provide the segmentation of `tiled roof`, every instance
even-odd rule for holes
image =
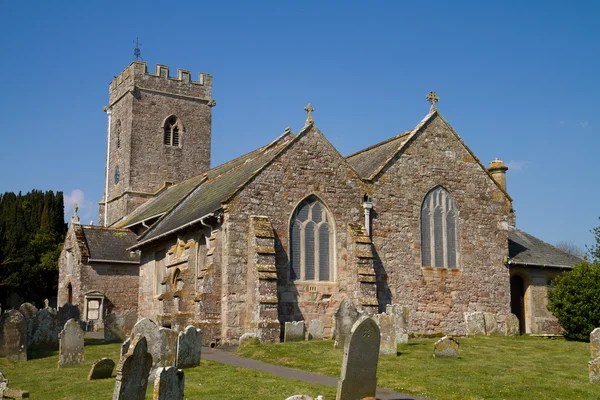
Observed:
[[[160,216],[171,209],[197,186],[203,180],[203,175],[201,174],[167,188],[155,198],[147,202],[132,212],[124,221],[119,223],[116,227],[122,227],[131,226],[153,217]]]
[[[582,260],[577,257],[563,251],[523,231],[511,226],[509,230],[508,240],[510,264],[533,265],[551,267],[560,267],[569,268]]]
[[[135,244],[137,238],[136,234],[126,229],[109,228],[94,226],[82,226],[83,235],[89,252],[89,261],[138,262],[139,264],[139,255],[136,253],[131,254],[127,249]]]
[[[398,150],[407,140],[410,132],[407,132],[391,138],[385,141],[369,147],[346,157],[347,160],[358,173],[364,178],[368,178]]]
[[[294,137],[290,132],[281,136],[275,141],[268,145],[253,151],[237,159],[212,169],[207,174],[207,179],[203,182],[179,204],[170,212],[163,216],[154,226],[141,236],[139,244],[150,241],[184,226],[220,209],[222,202],[229,198],[239,187],[243,185],[259,170],[276,156]]]

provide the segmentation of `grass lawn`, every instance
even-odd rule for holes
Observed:
[[[460,354],[458,359],[436,359],[432,358],[434,339],[414,339],[407,344],[398,346],[399,356],[392,358],[380,358],[378,369],[378,386],[437,400],[450,399],[471,400],[480,399],[600,399],[600,385],[588,384],[589,343],[573,342],[560,339],[553,340],[523,336],[519,337],[481,337],[459,338]],[[343,350],[333,350],[333,341],[311,341],[246,347],[238,353],[243,356],[271,363],[339,377]]]
[[[65,400],[92,400],[112,398],[115,379],[88,381],[87,377],[92,363],[99,358],[108,357],[118,362],[120,344],[105,344],[100,340],[86,340],[85,353],[85,365],[58,369],[58,351],[50,352],[30,353],[29,362],[17,362],[0,358],[0,369],[10,381],[8,386],[29,391],[31,399],[50,400],[58,399]],[[282,400],[294,394],[307,394],[313,396],[321,393],[328,399],[335,399],[335,388],[309,384],[297,381],[281,378],[253,370],[235,367],[206,360],[202,360],[199,367],[184,370],[185,374],[185,399],[263,399]],[[145,399],[152,399],[152,383],[150,383]]]

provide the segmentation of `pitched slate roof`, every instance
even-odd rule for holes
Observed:
[[[273,142],[227,163],[212,169],[206,174],[206,179],[198,186],[174,208],[160,219],[145,233],[139,239],[138,245],[151,241],[165,235],[191,223],[197,222],[201,218],[219,210],[223,201],[227,200],[239,187],[243,185],[258,171],[270,161],[288,144],[293,140],[294,135],[287,131]]]
[[[375,172],[377,168],[383,164],[408,140],[409,132],[404,133],[396,136],[347,156],[346,159],[359,174],[363,177],[369,177]]]
[[[563,251],[525,232],[514,227],[510,226],[508,238],[509,252],[509,264],[518,265],[528,265],[565,268],[570,268],[581,260],[577,257]]]
[[[131,254],[127,249],[135,244],[137,238],[136,234],[126,229],[109,228],[94,226],[81,226],[85,242],[88,249],[90,262],[99,261],[126,263],[139,263],[139,255],[136,253]]]
[[[136,209],[117,225],[117,227],[126,227],[131,226],[153,217],[158,217],[171,209],[201,183],[205,176],[201,174],[181,182],[166,189],[154,199],[145,203]]]

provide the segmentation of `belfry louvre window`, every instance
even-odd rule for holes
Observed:
[[[119,120],[117,120],[116,125],[116,139],[117,143],[116,144],[117,148],[120,148],[121,144],[121,121]]]
[[[164,142],[163,140],[164,145],[178,147],[180,143],[180,133],[179,124],[176,117],[172,116],[165,122],[164,129]]]
[[[334,281],[334,241],[333,221],[325,206],[315,198],[311,197],[302,201],[295,210],[291,220],[290,237],[290,280],[323,281]]]
[[[456,268],[458,264],[458,256],[459,252],[458,243],[458,212],[455,201],[451,195],[443,188],[439,186],[430,191],[425,198],[421,210],[421,240],[422,266],[427,267]]]

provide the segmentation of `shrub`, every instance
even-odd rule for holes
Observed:
[[[564,273],[552,281],[553,286],[550,290],[548,295],[549,299],[548,308],[557,318],[564,329],[566,339],[589,340],[589,335],[593,329],[600,326],[600,262],[590,263],[584,260],[575,266],[573,270]]]

